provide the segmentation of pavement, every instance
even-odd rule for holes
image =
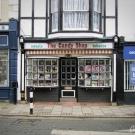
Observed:
[[[73,117],[85,117],[83,118],[92,117],[104,117],[106,118],[111,117],[111,118],[115,117],[126,118],[130,118],[135,117],[135,105],[129,105],[117,106],[113,106],[110,104],[101,104],[83,103],[62,103],[58,102],[58,103],[55,102],[33,103],[33,114],[30,114],[30,104],[27,102],[14,104],[6,102],[0,102],[0,116],[23,116],[32,117],[30,116],[37,117]]]

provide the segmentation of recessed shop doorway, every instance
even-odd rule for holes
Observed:
[[[78,70],[77,65],[78,65],[77,58],[60,58],[60,73],[59,71],[60,75],[59,74],[60,82],[60,98],[65,98],[69,100],[67,101],[69,101],[75,98],[76,100],[77,96],[77,82],[78,84],[77,80],[78,76],[77,72],[78,74],[77,68]]]

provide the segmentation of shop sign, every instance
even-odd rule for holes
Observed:
[[[135,64],[133,63],[131,63],[130,66],[130,86],[135,86]]]
[[[123,55],[123,59],[135,59],[135,47],[133,46],[125,46],[124,48]]]
[[[65,42],[58,42],[54,43],[25,43],[25,49],[67,49],[65,50],[70,49],[111,49],[113,48],[113,44],[111,43],[89,43],[75,42],[77,43],[73,42],[74,43],[67,42],[69,43]]]
[[[0,25],[0,30],[9,30],[9,26],[7,25]]]

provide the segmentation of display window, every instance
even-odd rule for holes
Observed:
[[[78,86],[95,87],[101,87],[99,86],[104,87],[102,86],[110,87],[111,85],[111,59],[108,58],[104,59],[87,59],[83,58],[85,59],[78,59]]]
[[[9,85],[9,57],[8,50],[0,50],[0,87],[8,87]]]
[[[124,90],[128,92],[129,91],[135,91],[135,61],[131,60],[133,61],[127,60],[124,62]]]
[[[27,64],[27,86],[42,87],[53,87],[58,86],[58,59],[28,59]]]

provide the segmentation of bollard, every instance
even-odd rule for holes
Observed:
[[[17,94],[18,82],[12,82],[12,86],[14,95],[14,100],[13,98],[14,102],[14,105],[16,105],[17,101]]]
[[[30,87],[30,114],[33,114],[33,87]]]

